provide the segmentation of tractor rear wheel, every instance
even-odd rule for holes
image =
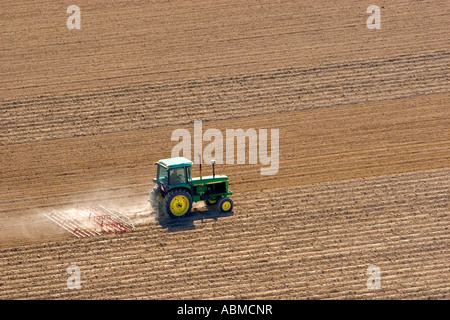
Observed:
[[[228,197],[224,197],[219,200],[217,206],[218,204],[218,208],[219,212],[224,213],[231,212],[233,208],[233,201]]]
[[[175,189],[168,192],[164,198],[163,207],[169,215],[173,218],[178,218],[182,217],[186,214],[190,214],[192,207],[192,198],[190,194],[187,190],[181,189]]]

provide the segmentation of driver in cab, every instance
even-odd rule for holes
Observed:
[[[186,182],[185,175],[185,169],[183,168],[174,168],[176,169],[172,169],[170,175],[170,184],[177,184],[184,183]]]

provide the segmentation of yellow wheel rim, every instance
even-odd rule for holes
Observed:
[[[217,202],[217,200],[215,199],[209,199],[209,201],[208,199],[209,203],[213,204]]]
[[[170,205],[170,209],[172,214],[177,216],[181,216],[185,214],[187,211],[189,207],[189,202],[188,198],[183,195],[177,195],[171,200]]]
[[[231,203],[228,201],[224,201],[222,204],[222,210],[227,211],[231,208]]]

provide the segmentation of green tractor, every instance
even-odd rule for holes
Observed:
[[[157,177],[153,180],[157,184],[150,193],[150,202],[153,208],[158,211],[161,210],[173,218],[177,218],[182,217],[191,212],[193,202],[204,201],[209,208],[213,209],[217,208],[218,212],[231,212],[233,208],[233,202],[229,197],[233,193],[228,189],[229,181],[227,176],[221,175],[215,175],[214,164],[214,159],[212,161],[213,176],[201,177],[201,163],[200,166],[200,177],[192,178],[191,173],[192,161],[182,157],[177,157],[173,158],[163,159],[155,163],[157,166]]]

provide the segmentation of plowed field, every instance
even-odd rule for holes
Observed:
[[[111,1],[106,8],[100,0],[81,5],[82,30],[66,30],[66,3],[3,1],[0,7],[0,232],[0,299],[98,299],[111,298],[192,299],[448,299],[450,292],[449,272],[450,124],[450,56],[447,25],[450,7],[447,1],[381,1],[382,29],[370,31],[366,26],[366,3],[359,1],[203,1],[147,2]],[[182,128],[193,132],[193,120],[203,120],[203,131],[210,129],[279,129],[279,171],[273,176],[260,175],[261,164],[218,164],[215,172],[228,175],[235,205],[233,214],[223,215],[206,211],[199,202],[191,215],[179,221],[157,216],[146,202],[155,172],[154,161],[169,157],[176,142],[171,142],[172,131]],[[101,204],[125,213],[138,227],[132,232],[77,239],[44,216],[49,212],[89,205]],[[69,290],[66,284],[70,264],[81,267],[81,290]],[[368,289],[366,269],[373,264],[381,269],[381,289]]]

